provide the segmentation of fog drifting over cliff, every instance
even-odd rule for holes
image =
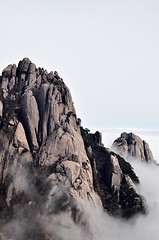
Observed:
[[[156,166],[139,163],[136,159],[135,161],[131,162],[136,172],[140,179],[141,184],[138,187],[140,192],[145,198],[147,202],[148,207],[148,211],[147,215],[138,215],[131,219],[126,221],[112,217],[103,211],[100,207],[95,209],[91,206],[85,202],[82,203],[88,223],[93,231],[93,236],[91,236],[81,228],[76,225],[72,222],[70,222],[70,218],[65,215],[60,215],[58,221],[65,220],[65,226],[61,227],[50,222],[47,227],[53,230],[64,240],[74,240],[75,238],[78,240],[116,240],[120,239],[125,240],[140,240],[142,239],[147,240],[151,239],[158,240],[158,236],[159,208],[159,192],[157,188],[159,184],[159,168]],[[71,228],[66,226],[66,222],[71,224]]]
[[[63,240],[74,240],[75,238],[78,240],[116,240],[120,239],[125,240],[140,240],[142,239],[147,240],[151,239],[158,240],[159,205],[159,192],[157,188],[159,184],[159,167],[138,162],[139,161],[135,160],[130,162],[131,163],[136,173],[139,177],[141,183],[138,187],[139,191],[145,198],[147,202],[148,207],[148,211],[147,215],[139,215],[127,221],[126,221],[109,216],[102,208],[93,208],[90,204],[86,202],[82,202],[85,215],[86,220],[87,218],[88,230],[90,226],[91,232],[93,229],[93,236],[88,234],[87,227],[84,229],[74,224],[68,216],[62,214],[59,218],[55,225],[55,219],[47,224],[47,230],[56,232]],[[140,136],[148,142],[153,152],[154,149],[154,157],[159,156],[159,149],[157,152],[157,143],[159,143],[159,134],[155,131],[144,131],[138,130],[137,133],[140,132]],[[112,143],[119,135],[118,131],[103,132],[103,141],[104,145],[110,147]],[[61,228],[58,223],[65,222]],[[72,228],[68,227],[69,222]]]
[[[56,235],[61,240],[116,240],[120,239],[125,240],[140,240],[142,239],[147,240],[151,239],[154,240],[158,240],[159,204],[159,193],[158,189],[159,181],[159,167],[154,165],[150,165],[142,163],[136,160],[131,160],[131,163],[134,168],[135,173],[139,176],[140,181],[140,185],[138,187],[139,191],[145,198],[147,202],[148,208],[148,213],[145,215],[140,215],[140,214],[129,220],[123,220],[109,216],[101,207],[95,208],[85,201],[81,201],[80,203],[84,211],[84,217],[87,223],[82,227],[74,223],[71,218],[69,214],[65,213],[51,217],[45,214],[40,216],[38,220],[44,228],[52,237]],[[12,240],[24,239],[25,233],[29,219],[24,218],[16,219],[5,226],[5,230],[13,233]],[[153,144],[157,145],[159,138],[158,134],[154,135],[139,134],[139,135],[149,143],[151,150],[156,149],[154,156],[159,156],[157,150]],[[110,147],[112,142],[120,134],[114,131],[103,132],[103,141],[104,145]],[[25,183],[27,172],[20,173],[21,181],[23,183],[22,178]],[[23,184],[23,187],[23,188],[27,188],[27,184]],[[89,234],[89,229],[94,234],[92,235]],[[34,195],[34,191],[29,193]],[[153,141],[148,141],[151,139]]]
[[[146,240],[150,239],[157,240],[159,235],[158,231],[159,213],[159,193],[158,189],[159,181],[159,167],[153,165],[149,165],[144,163],[141,163],[137,160],[131,160],[130,162],[134,169],[135,173],[139,176],[140,182],[139,188],[140,194],[144,196],[147,202],[148,208],[148,214],[145,216],[139,215],[133,219],[129,221],[125,222],[125,223],[117,220],[111,219],[110,222],[112,221],[112,227],[109,231],[110,235],[109,235],[108,239],[112,239],[116,240],[120,238],[119,236],[121,236],[123,240],[137,240],[142,239]],[[112,142],[124,131],[128,132],[132,131],[140,136],[144,140],[146,140],[150,147],[153,153],[155,160],[159,162],[159,129],[132,129],[101,129],[103,136],[103,142],[105,146],[111,147]]]
[[[159,192],[157,188],[159,184],[159,167],[154,165],[139,162],[139,161],[134,159],[130,161],[136,173],[139,177],[140,181],[140,185],[137,186],[140,193],[146,200],[148,208],[148,211],[146,215],[140,215],[140,214],[129,220],[123,220],[116,218],[110,216],[99,207],[95,209],[91,206],[85,202],[83,202],[84,206],[85,216],[87,219],[88,223],[93,231],[93,236],[89,236],[84,230],[76,226],[72,222],[72,228],[68,230],[67,228],[63,228],[60,232],[60,236],[64,240],[68,239],[73,240],[76,234],[76,239],[80,240],[83,239],[87,240],[91,239],[96,240],[116,240],[120,239],[125,240],[140,240],[142,239],[147,240],[151,239],[158,240],[159,205]],[[156,157],[159,156],[159,152],[156,147],[159,142],[159,137],[158,132],[154,131],[145,131],[138,128],[137,132],[143,133],[139,135],[148,142],[152,150],[155,150],[154,155],[157,161]],[[118,129],[111,130],[108,131],[104,130],[103,133],[103,141],[104,145],[110,147],[112,143],[119,135],[122,132]]]
[[[127,221],[122,220],[111,217],[100,209],[97,209],[93,212],[92,210],[91,214],[90,221],[95,224],[94,228],[98,230],[94,236],[94,240],[116,240],[120,239],[125,240],[140,240],[142,239],[147,240],[151,239],[158,240],[159,236],[158,228],[159,216],[159,193],[158,189],[159,181],[159,167],[154,165],[139,162],[139,161],[134,159],[129,161],[133,167],[135,172],[139,177],[140,181],[140,185],[138,187],[140,193],[146,200],[148,207],[148,213],[145,215],[139,215]],[[149,130],[141,129],[101,129],[103,136],[103,142],[106,147],[110,147],[114,140],[124,131],[131,132],[131,131],[140,136],[144,140],[146,140],[150,147],[153,153],[155,160],[159,163],[159,130],[147,129]]]

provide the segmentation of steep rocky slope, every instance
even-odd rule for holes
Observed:
[[[81,127],[81,133],[84,140],[86,152],[91,164],[93,172],[93,178],[95,191],[97,192],[101,199],[104,207],[106,209],[112,214],[120,214],[125,217],[129,217],[138,212],[143,212],[146,210],[144,204],[144,199],[141,198],[135,185],[139,183],[139,180],[130,164],[123,159],[120,155],[116,154],[109,149],[104,147],[102,143],[102,139],[101,134],[97,131],[95,134],[89,133]]]
[[[145,208],[143,199],[138,193],[135,186],[139,181],[132,168],[124,159],[107,149],[102,145],[100,133],[90,134],[80,126],[81,120],[77,118],[70,92],[57,72],[48,72],[42,68],[37,68],[28,58],[24,58],[18,65],[10,65],[4,69],[0,78],[0,217],[1,230],[12,239],[50,239],[59,240],[58,235],[54,228],[48,229],[46,225],[53,221],[52,226],[56,226],[57,222],[59,223],[56,216],[62,213],[67,213],[74,222],[87,227],[87,220],[82,209],[81,201],[88,202],[93,208],[103,205],[105,209],[112,214],[122,215],[128,217],[137,212],[144,212]],[[20,226],[20,231],[15,232],[15,221],[17,226]]]
[[[147,143],[138,136],[133,133],[124,133],[126,132],[122,133],[120,137],[116,139],[113,143],[113,148],[123,156],[127,158],[128,157],[136,158],[137,159],[143,162],[152,163],[156,162],[155,161],[153,157],[152,151],[150,149],[148,143]]]

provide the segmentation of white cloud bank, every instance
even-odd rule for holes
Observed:
[[[70,226],[60,226],[53,221],[49,221],[49,225],[47,225],[47,228],[57,234],[63,240],[119,240],[119,239],[126,240],[142,240],[140,239],[149,240],[158,240],[159,238],[158,226],[159,218],[159,193],[158,189],[159,183],[159,168],[155,166],[145,164],[134,161],[133,165],[136,172],[140,178],[141,184],[139,187],[140,193],[144,196],[147,201],[149,211],[147,215],[138,215],[132,219],[124,221],[110,216],[99,207],[95,209],[91,206],[85,202],[83,202],[85,214],[87,218],[88,224],[93,232],[93,236],[88,234],[85,230],[88,229],[81,228],[71,222],[67,215],[63,215],[59,216],[58,223],[63,219],[65,223],[70,223]]]
[[[139,162],[136,160],[131,160],[131,163],[136,173],[139,177],[141,185],[138,186],[140,194],[144,196],[147,202],[148,208],[149,210],[147,215],[141,215],[139,214],[133,218],[129,220],[123,220],[109,216],[101,207],[95,208],[91,206],[88,202],[83,201],[79,204],[82,204],[84,211],[86,221],[87,220],[83,226],[79,226],[73,222],[69,214],[64,213],[60,215],[48,216],[39,216],[39,220],[46,229],[49,234],[53,237],[56,235],[61,240],[120,240],[118,239],[127,240],[151,240],[159,240],[158,222],[159,224],[159,193],[158,189],[159,183],[159,166],[150,165]],[[17,219],[8,225],[7,226],[7,230],[14,229],[14,233],[17,234],[13,236],[12,240],[24,239],[25,228],[27,223],[24,218],[24,223]],[[111,131],[104,134],[103,142],[107,145],[108,141],[112,140],[112,135],[117,134]],[[152,148],[155,141],[150,141],[152,142],[148,142]],[[92,235],[89,234],[89,228],[92,233]],[[149,139],[155,137],[151,135]],[[24,174],[25,180],[26,178]]]
[[[149,210],[147,215],[138,215],[131,219],[126,221],[112,217],[111,217],[105,212],[100,207],[95,209],[90,206],[84,202],[84,208],[88,223],[93,231],[93,236],[89,236],[87,232],[85,232],[83,228],[79,228],[72,221],[71,228],[62,227],[64,228],[55,228],[53,229],[59,233],[62,240],[75,240],[120,240],[118,239],[126,240],[142,240],[140,239],[149,240],[158,240],[159,238],[158,224],[159,220],[159,193],[158,189],[159,183],[159,167],[152,165],[145,164],[137,161],[138,160],[133,160],[131,163],[135,171],[139,177],[141,184],[138,186],[140,194],[144,196],[147,202],[148,208]],[[135,129],[135,133],[138,134],[140,133],[140,137],[146,140],[149,144],[152,150],[155,149],[155,156],[159,156],[159,152],[156,147],[159,142],[159,132],[152,130]],[[122,132],[121,129],[110,130],[111,129],[103,131],[103,141],[105,145],[110,147],[112,143],[119,135]],[[49,227],[53,226],[51,221]],[[65,219],[67,223],[67,218],[65,215]],[[129,129],[123,129],[125,131]]]

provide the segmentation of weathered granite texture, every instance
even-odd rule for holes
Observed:
[[[0,206],[1,214],[10,217],[17,214],[13,209],[25,199],[25,204],[28,209],[33,205],[42,205],[43,212],[50,214],[55,212],[66,211],[71,214],[75,221],[80,217],[76,200],[79,198],[91,201],[95,206],[97,201],[101,204],[99,198],[94,190],[91,165],[85,151],[83,140],[80,131],[80,122],[77,118],[70,92],[57,72],[47,73],[45,69],[37,68],[27,57],[18,63],[18,67],[11,65],[4,69],[0,78],[0,114],[1,118],[0,145],[0,174],[1,202]],[[48,188],[48,192],[42,189]]]
[[[44,68],[39,68],[27,58],[24,58],[18,65],[10,65],[4,69],[0,78],[0,224],[3,225],[13,219],[18,219],[20,225],[26,219],[25,231],[19,239],[44,239],[54,239],[58,240],[58,236],[49,235],[44,227],[42,219],[47,215],[50,219],[58,214],[65,212],[72,218],[75,223],[84,224],[83,213],[79,203],[80,199],[87,201],[94,207],[101,205],[112,214],[122,215],[128,217],[137,212],[142,212],[145,210],[142,197],[137,192],[134,183],[139,182],[130,165],[124,159],[107,149],[102,144],[101,133],[89,134],[80,127],[81,120],[77,118],[76,113],[69,89],[67,87],[56,71],[48,73]],[[13,231],[9,231],[8,237],[18,240],[17,234],[13,236]]]
[[[104,147],[102,143],[101,135],[98,131],[94,134],[90,133],[86,130],[81,127],[81,133],[84,140],[86,152],[91,164],[93,173],[94,186],[95,190],[101,198],[104,208],[108,210],[111,214],[116,215],[121,215],[125,217],[129,217],[139,212],[146,212],[145,205],[145,201],[139,194],[135,185],[139,183],[139,180],[130,164],[123,159],[120,155],[116,154],[109,149]]]
[[[116,151],[121,155],[127,158],[130,157],[135,158],[143,162],[152,163],[156,162],[155,161],[153,157],[152,151],[150,149],[148,144],[138,136],[133,133],[125,133],[125,132],[121,134],[121,136],[114,141],[112,147],[113,145],[114,150]]]

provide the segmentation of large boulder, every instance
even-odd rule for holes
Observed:
[[[28,151],[30,150],[29,147],[26,137],[25,132],[23,126],[21,122],[19,122],[17,126],[17,128],[14,134],[14,143],[13,141],[14,146],[18,148],[19,149],[19,153],[20,153],[24,150]]]
[[[37,138],[38,136],[39,116],[38,106],[35,97],[33,96],[33,92],[30,90],[28,90],[24,95],[22,98],[22,120],[27,136],[31,151],[36,151],[39,149],[38,140]]]
[[[28,71],[29,67],[29,66],[31,62],[28,58],[24,58],[23,60],[19,62],[18,67],[19,72],[26,73]]]
[[[9,65],[2,71],[2,75],[3,77],[7,77],[7,78],[11,77],[12,65],[11,64]]]

